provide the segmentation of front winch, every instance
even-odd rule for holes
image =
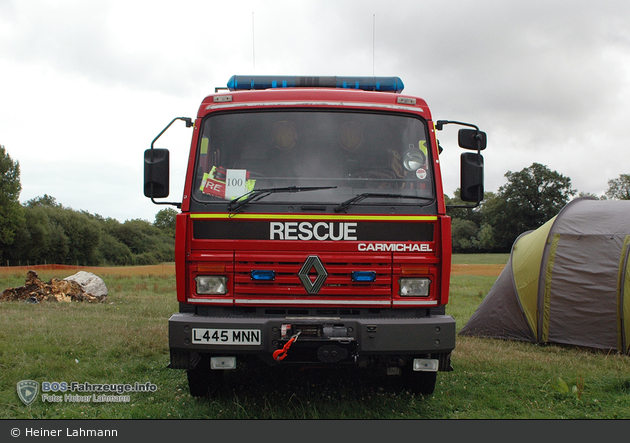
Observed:
[[[345,345],[357,342],[353,334],[356,328],[337,323],[325,323],[321,324],[313,323],[301,323],[297,324],[287,323],[283,323],[276,331],[279,329],[281,340],[287,340],[283,347],[273,352],[273,359],[278,362],[285,359],[290,348],[299,336],[302,346],[298,345],[298,352],[300,360],[306,357],[305,361],[329,363],[336,363],[347,359],[352,351]],[[305,351],[308,353],[312,352],[310,361],[306,356]]]
[[[282,324],[280,328],[280,338],[284,340],[289,339],[296,331],[300,332],[303,339],[331,340],[348,342],[356,340],[353,335],[354,328],[349,326],[348,327],[342,324],[332,324],[326,323],[324,324]]]

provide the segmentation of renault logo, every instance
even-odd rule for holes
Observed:
[[[300,279],[308,294],[314,294],[318,293],[328,276],[327,272],[318,256],[309,256],[306,260],[298,273]],[[310,273],[313,268],[317,277],[313,280],[311,280]]]

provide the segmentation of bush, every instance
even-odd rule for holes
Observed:
[[[116,220],[73,210],[57,203],[53,197],[45,196],[28,201],[23,208],[25,222],[16,230],[13,247],[5,253],[5,264],[32,263],[62,264],[92,266],[101,265],[114,265],[119,266],[155,264],[174,261],[174,239],[170,230],[158,227],[145,220],[135,219],[121,223]]]

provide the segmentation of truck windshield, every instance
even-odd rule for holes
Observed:
[[[201,128],[199,152],[196,164],[193,197],[198,203],[227,203],[252,191],[277,188],[304,187],[316,188],[309,192],[274,192],[257,201],[261,204],[283,204],[310,203],[338,205],[359,194],[388,194],[382,198],[374,195],[360,203],[367,205],[392,204],[391,194],[401,195],[396,204],[418,205],[418,196],[429,201],[434,198],[434,177],[426,133],[426,122],[413,116],[377,113],[303,110],[278,111],[215,114],[205,119]]]

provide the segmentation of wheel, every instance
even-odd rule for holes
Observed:
[[[194,369],[187,369],[187,376],[190,394],[194,397],[212,397],[216,392],[221,384],[223,377],[223,370],[211,370],[210,365],[209,358],[203,356]]]
[[[407,389],[413,393],[425,396],[431,395],[434,391],[436,383],[437,372],[413,371],[412,365],[407,365],[402,368],[402,380],[404,388]]]

